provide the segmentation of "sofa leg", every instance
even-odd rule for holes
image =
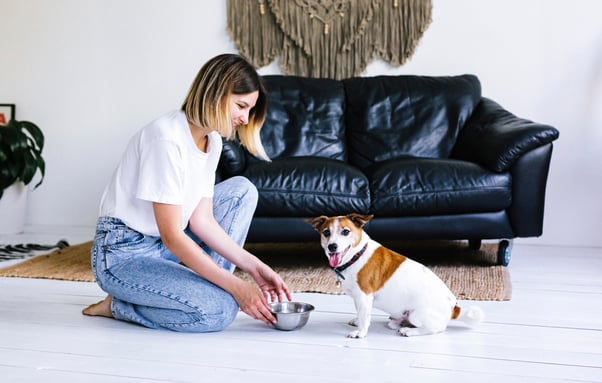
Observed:
[[[508,266],[511,256],[511,252],[513,244],[513,239],[501,239],[498,246],[497,257],[497,265]]]
[[[472,239],[467,241],[470,249],[473,250],[479,250],[481,247],[482,241],[479,239]]]

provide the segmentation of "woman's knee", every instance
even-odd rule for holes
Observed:
[[[242,200],[244,204],[252,204],[254,207],[258,201],[258,192],[256,186],[250,181],[246,177],[240,176],[235,176],[223,181],[216,186],[216,192],[223,190],[227,192],[230,197],[235,196]]]
[[[225,329],[234,322],[235,319],[239,312],[239,307],[233,297],[230,303],[229,301],[228,304],[224,304],[224,308],[221,314],[221,318],[217,326],[217,331],[221,331]]]
[[[178,331],[195,332],[218,332],[224,330],[233,323],[239,311],[239,307],[233,297],[230,296],[228,299],[223,300],[219,310],[212,313],[202,312],[199,316],[199,320],[187,326],[180,327]]]

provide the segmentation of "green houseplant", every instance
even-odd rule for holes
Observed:
[[[39,182],[33,187],[36,188],[43,182],[45,171],[45,162],[42,156],[42,152],[44,144],[44,136],[41,130],[34,123],[27,121],[10,120],[8,124],[0,127],[0,199],[4,193],[4,191],[16,182],[22,181],[26,186],[31,182],[39,169],[41,176]]]

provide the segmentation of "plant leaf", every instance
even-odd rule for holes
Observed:
[[[29,151],[23,154],[23,169],[20,178],[26,185],[30,183],[32,179],[36,172],[37,168],[35,158]]]
[[[45,173],[45,162],[40,152],[36,154],[36,160],[37,166],[40,171],[41,175],[40,181],[34,186],[34,189],[41,185],[44,179]]]
[[[44,136],[42,132],[39,127],[31,122],[27,121],[21,121],[22,128],[26,130],[29,134],[35,143],[41,154],[44,146]]]
[[[37,188],[42,182],[45,176],[45,162],[42,156],[42,152],[44,145],[44,136],[41,130],[32,122],[11,120],[6,126],[0,126],[0,197],[5,189],[9,187],[16,181],[20,180],[27,184],[29,184],[35,176],[38,170],[40,170],[41,178],[34,188]]]

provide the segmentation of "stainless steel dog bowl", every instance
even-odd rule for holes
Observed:
[[[314,309],[313,305],[307,303],[297,302],[275,302],[270,304],[271,311],[277,319],[277,323],[273,325],[277,330],[289,331],[299,329],[306,325],[309,318],[310,314]]]

